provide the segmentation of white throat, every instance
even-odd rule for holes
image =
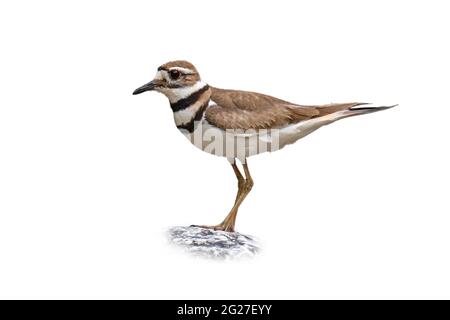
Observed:
[[[166,88],[160,89],[160,92],[167,96],[168,100],[169,98],[170,103],[174,103],[189,96],[193,93],[199,90],[205,86],[207,84],[199,80],[194,84],[190,86],[186,87],[178,88]]]

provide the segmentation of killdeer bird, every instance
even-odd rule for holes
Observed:
[[[357,102],[310,106],[296,104],[263,94],[245,91],[221,89],[210,86],[202,81],[196,67],[187,61],[171,61],[160,66],[153,80],[135,90],[133,95],[153,90],[164,94],[169,100],[177,128],[195,145],[204,151],[227,158],[231,164],[238,181],[238,190],[233,207],[222,223],[214,226],[200,226],[225,231],[234,232],[237,213],[240,206],[253,187],[253,181],[248,166],[247,157],[268,151],[276,151],[296,141],[323,126],[344,118],[375,112],[391,108],[392,106],[371,107],[366,104]],[[236,158],[242,163],[244,174],[238,168]]]

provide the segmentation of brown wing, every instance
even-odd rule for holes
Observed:
[[[334,112],[347,109],[358,104],[353,103],[345,104],[334,104],[322,106],[304,106],[298,105],[273,97],[258,93],[242,91],[211,88],[212,91],[211,100],[217,104],[208,108],[205,114],[206,120],[218,127],[225,129],[265,129],[281,127],[298,122]]]

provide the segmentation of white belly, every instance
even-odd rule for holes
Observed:
[[[279,150],[285,146],[292,143],[305,136],[324,125],[335,121],[345,115],[343,114],[334,114],[333,116],[329,115],[308,120],[295,124],[280,128],[256,130],[224,130],[213,126],[204,120],[198,124],[195,130],[191,133],[181,130],[191,143],[202,150],[217,156],[226,157],[230,159],[237,158],[243,162],[248,157],[265,152],[271,152]]]

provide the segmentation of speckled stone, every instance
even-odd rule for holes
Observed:
[[[167,233],[170,241],[174,244],[181,247],[186,251],[196,256],[223,259],[230,259],[252,257],[256,255],[260,249],[256,239],[253,237],[235,232],[234,233],[219,231],[193,226],[184,227],[184,226],[170,228]]]

